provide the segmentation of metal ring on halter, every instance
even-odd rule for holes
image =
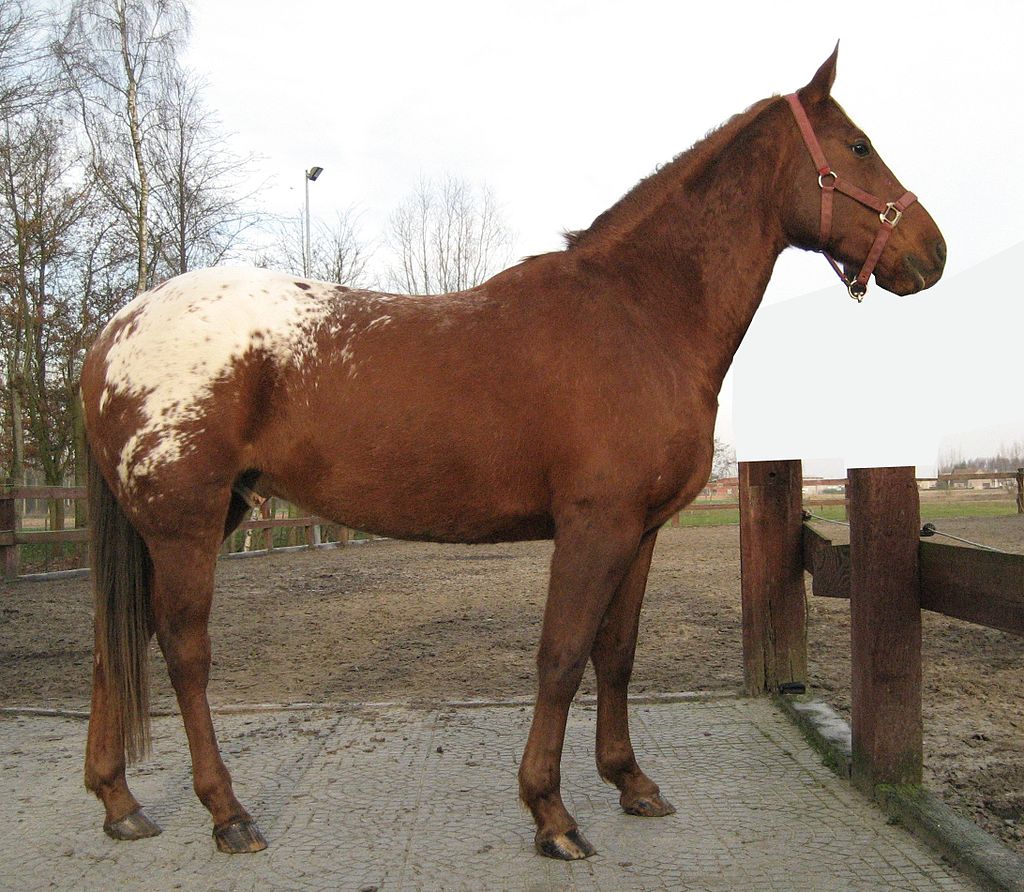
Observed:
[[[826,184],[822,181],[825,176],[832,176],[832,182],[828,185],[833,188],[838,180],[838,174],[832,170],[828,170],[823,173],[820,173],[818,177],[818,184],[821,189],[826,189]]]
[[[883,224],[888,224],[894,227],[898,224],[902,217],[903,211],[899,210],[893,202],[887,202],[885,210],[879,213],[879,218]],[[889,216],[891,211],[895,216],[890,220]]]
[[[850,295],[856,302],[861,303],[867,291],[867,286],[857,280],[852,281],[847,283],[848,291]]]

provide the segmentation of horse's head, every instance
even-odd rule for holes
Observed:
[[[784,202],[783,223],[789,243],[804,248],[823,251],[840,273],[855,298],[861,299],[872,271],[880,287],[903,296],[932,286],[942,275],[947,250],[939,229],[922,205],[899,182],[879,156],[869,139],[831,97],[839,45],[806,86],[787,98],[791,113],[786,113],[793,135],[792,148],[782,168]]]

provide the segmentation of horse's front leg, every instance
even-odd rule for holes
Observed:
[[[599,773],[604,780],[615,785],[620,790],[620,803],[626,812],[639,816],[658,817],[675,813],[675,808],[661,796],[659,788],[638,766],[630,738],[628,719],[628,686],[633,666],[640,613],[657,534],[655,530],[645,536],[633,562],[620,584],[599,628],[591,654],[597,678],[598,706],[596,756]]]
[[[533,815],[537,825],[535,844],[541,854],[567,860],[585,858],[595,852],[565,807],[560,794],[560,764],[569,705],[577,689],[601,621],[611,599],[635,557],[642,524],[624,512],[616,512],[603,505],[583,507],[575,506],[558,517],[548,593],[538,657],[538,694],[532,725],[519,770],[520,797]]]

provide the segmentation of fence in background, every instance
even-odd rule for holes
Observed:
[[[0,574],[7,579],[16,578],[28,569],[47,571],[53,563],[61,571],[87,568],[89,529],[84,527],[57,530],[37,529],[26,523],[18,523],[17,500],[38,508],[39,504],[58,499],[70,502],[86,499],[86,489],[82,487],[20,487],[0,490]],[[343,545],[367,535],[323,519],[302,513],[282,500],[269,499],[226,540],[221,554],[262,554],[284,547],[312,547],[331,544]],[[49,561],[36,558],[34,554],[45,548],[58,548],[61,554]],[[73,517],[74,511],[65,511],[68,517]],[[25,560],[25,550],[33,557]]]
[[[0,574],[7,579],[14,578],[28,570],[70,569],[87,567],[87,528],[59,529],[37,529],[17,519],[28,512],[16,512],[16,501],[35,506],[54,500],[72,502],[86,499],[85,487],[43,487],[0,488]],[[223,553],[265,553],[281,547],[315,546],[334,543],[344,545],[351,541],[367,538],[364,534],[313,516],[303,514],[281,500],[270,499],[225,542]],[[1016,504],[1018,513],[1024,513],[1024,468],[1014,473],[990,473],[971,475],[943,475],[937,478],[918,478],[918,482],[960,483],[972,480],[1016,481]],[[669,526],[678,526],[696,521],[707,512],[732,511],[739,515],[741,503],[736,500],[712,500],[700,498],[669,522]],[[831,498],[812,496],[803,500],[803,505],[815,508],[847,504],[842,493]],[[815,479],[809,481],[816,488],[845,487],[846,479]],[[73,517],[75,512],[68,509],[66,516]],[[54,549],[58,552],[56,557],[49,555]],[[26,549],[32,559],[25,559]]]

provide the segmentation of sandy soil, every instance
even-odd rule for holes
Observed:
[[[299,701],[499,699],[533,694],[533,656],[539,636],[550,543],[462,547],[379,541],[368,545],[221,562],[211,628],[215,656],[209,695],[214,705]],[[1024,639],[926,613],[924,617],[924,709],[926,784],[954,806],[1024,854]],[[649,583],[632,691],[738,690],[742,683],[738,527],[666,529],[660,538]],[[91,650],[91,604],[86,579],[14,583],[0,594],[0,703],[88,709]],[[815,693],[849,716],[849,611],[847,603],[811,598],[809,620],[810,673]],[[943,521],[939,529],[1024,553],[1024,517]],[[170,708],[174,699],[158,652],[153,648],[154,704]],[[589,668],[582,689],[593,692],[593,677]]]

